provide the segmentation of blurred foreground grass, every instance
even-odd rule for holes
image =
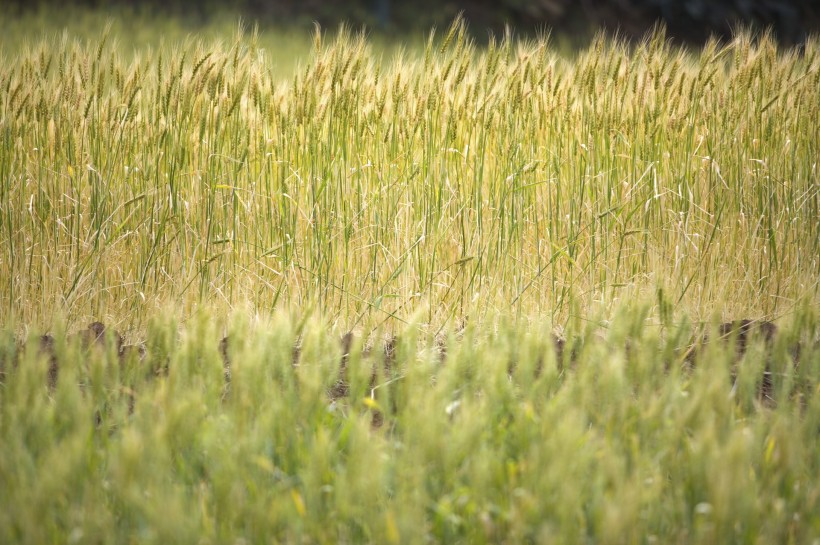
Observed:
[[[413,327],[402,332],[389,370],[373,340],[354,340],[347,363],[350,395],[330,401],[329,392],[338,378],[342,353],[338,337],[317,320],[282,313],[251,323],[240,315],[231,324],[231,381],[226,385],[218,345],[221,325],[203,314],[181,327],[173,317],[155,318],[148,329],[146,361],[118,361],[112,347],[83,353],[58,332],[55,336],[61,375],[53,392],[46,385],[47,361],[28,348],[16,368],[10,364],[15,345],[10,333],[4,333],[0,356],[5,372],[0,389],[0,538],[3,543],[121,542],[162,543],[310,542],[315,543],[546,543],[809,543],[820,537],[820,457],[816,446],[820,424],[820,365],[816,311],[804,309],[783,325],[772,348],[753,342],[740,362],[736,386],[730,385],[731,351],[724,345],[711,346],[691,374],[675,358],[692,333],[686,324],[646,329],[647,308],[624,309],[608,326],[580,324],[566,334],[577,347],[575,364],[555,360],[548,323],[522,325],[500,319],[492,329],[471,327],[446,337],[442,347]],[[775,404],[761,404],[755,391],[766,360],[773,370]],[[794,362],[789,346],[802,345],[799,362]]]

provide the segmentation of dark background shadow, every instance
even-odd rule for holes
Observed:
[[[734,30],[743,27],[759,30],[771,28],[778,41],[785,46],[801,45],[808,35],[820,28],[820,3],[816,0],[437,0],[232,0],[72,0],[68,2],[52,0],[2,0],[4,16],[13,17],[27,12],[69,6],[99,10],[128,10],[155,16],[166,14],[184,18],[195,24],[227,15],[240,16],[261,26],[309,27],[316,21],[326,28],[332,28],[343,22],[377,32],[400,34],[429,30],[432,26],[445,26],[459,13],[463,13],[471,31],[480,42],[490,33],[501,34],[508,25],[519,35],[526,35],[549,29],[555,34],[584,43],[597,29],[603,28],[628,38],[639,39],[658,22],[666,23],[669,38],[678,43],[701,44],[711,36],[728,40]]]

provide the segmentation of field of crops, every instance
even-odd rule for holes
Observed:
[[[485,543],[816,543],[820,538],[820,289],[820,92],[820,40],[812,37],[801,51],[779,50],[769,37],[740,34],[729,44],[709,43],[699,51],[672,48],[660,30],[637,45],[601,37],[575,55],[560,55],[546,37],[530,41],[504,37],[477,48],[458,22],[406,51],[376,53],[368,38],[342,30],[330,36],[317,32],[295,67],[264,32],[122,47],[116,24],[86,40],[71,34],[0,41],[0,491],[0,542],[256,543],[261,542]]]

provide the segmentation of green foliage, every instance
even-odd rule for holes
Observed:
[[[147,344],[154,347],[178,336],[168,352],[152,352],[128,372],[110,351],[93,348],[83,357],[60,335],[57,339],[60,380],[52,392],[45,385],[45,360],[25,349],[17,366],[8,366],[0,390],[0,539],[5,544],[80,541],[166,543],[260,541],[291,542],[609,542],[811,542],[820,533],[817,440],[820,364],[814,311],[799,312],[782,331],[782,338],[802,341],[799,361],[780,348],[766,355],[757,342],[742,365],[767,357],[785,364],[775,380],[776,404],[761,405],[754,389],[732,389],[728,373],[733,353],[727,345],[714,345],[693,374],[668,365],[659,354],[678,351],[688,330],[646,328],[645,312],[623,312],[607,330],[566,332],[583,346],[571,370],[558,361],[544,335],[548,322],[528,328],[500,319],[494,333],[472,325],[450,342],[443,360],[432,338],[411,329],[403,331],[390,379],[381,377],[375,387],[353,386],[350,396],[330,401],[328,389],[340,374],[341,354],[336,336],[311,319],[297,330],[292,314],[250,324],[239,314],[231,327],[231,382],[225,386],[214,320],[202,315],[181,327],[172,317],[153,325]],[[377,346],[364,351],[361,338],[350,352],[347,370],[368,375],[381,359]],[[9,362],[19,356],[7,342],[0,357]],[[168,363],[168,376],[155,376],[151,369]],[[294,365],[293,348],[298,342],[301,354]]]

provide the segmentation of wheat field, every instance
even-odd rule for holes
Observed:
[[[477,47],[460,19],[419,46],[375,51],[369,37],[342,29],[330,35],[318,29],[294,70],[262,44],[277,43],[255,30],[219,39],[196,37],[129,49],[118,43],[115,24],[88,40],[69,33],[0,43],[0,502],[0,539],[3,543],[84,542],[197,543],[319,542],[376,543],[816,543],[820,540],[818,282],[820,275],[820,40],[812,36],[801,50],[780,50],[770,35],[741,32],[729,43],[710,42],[698,50],[675,47],[660,28],[638,44],[600,35],[584,51],[559,54],[547,35],[534,39],[498,38]],[[748,334],[719,324],[742,319],[757,327]],[[85,326],[99,320],[109,331],[91,340]]]

